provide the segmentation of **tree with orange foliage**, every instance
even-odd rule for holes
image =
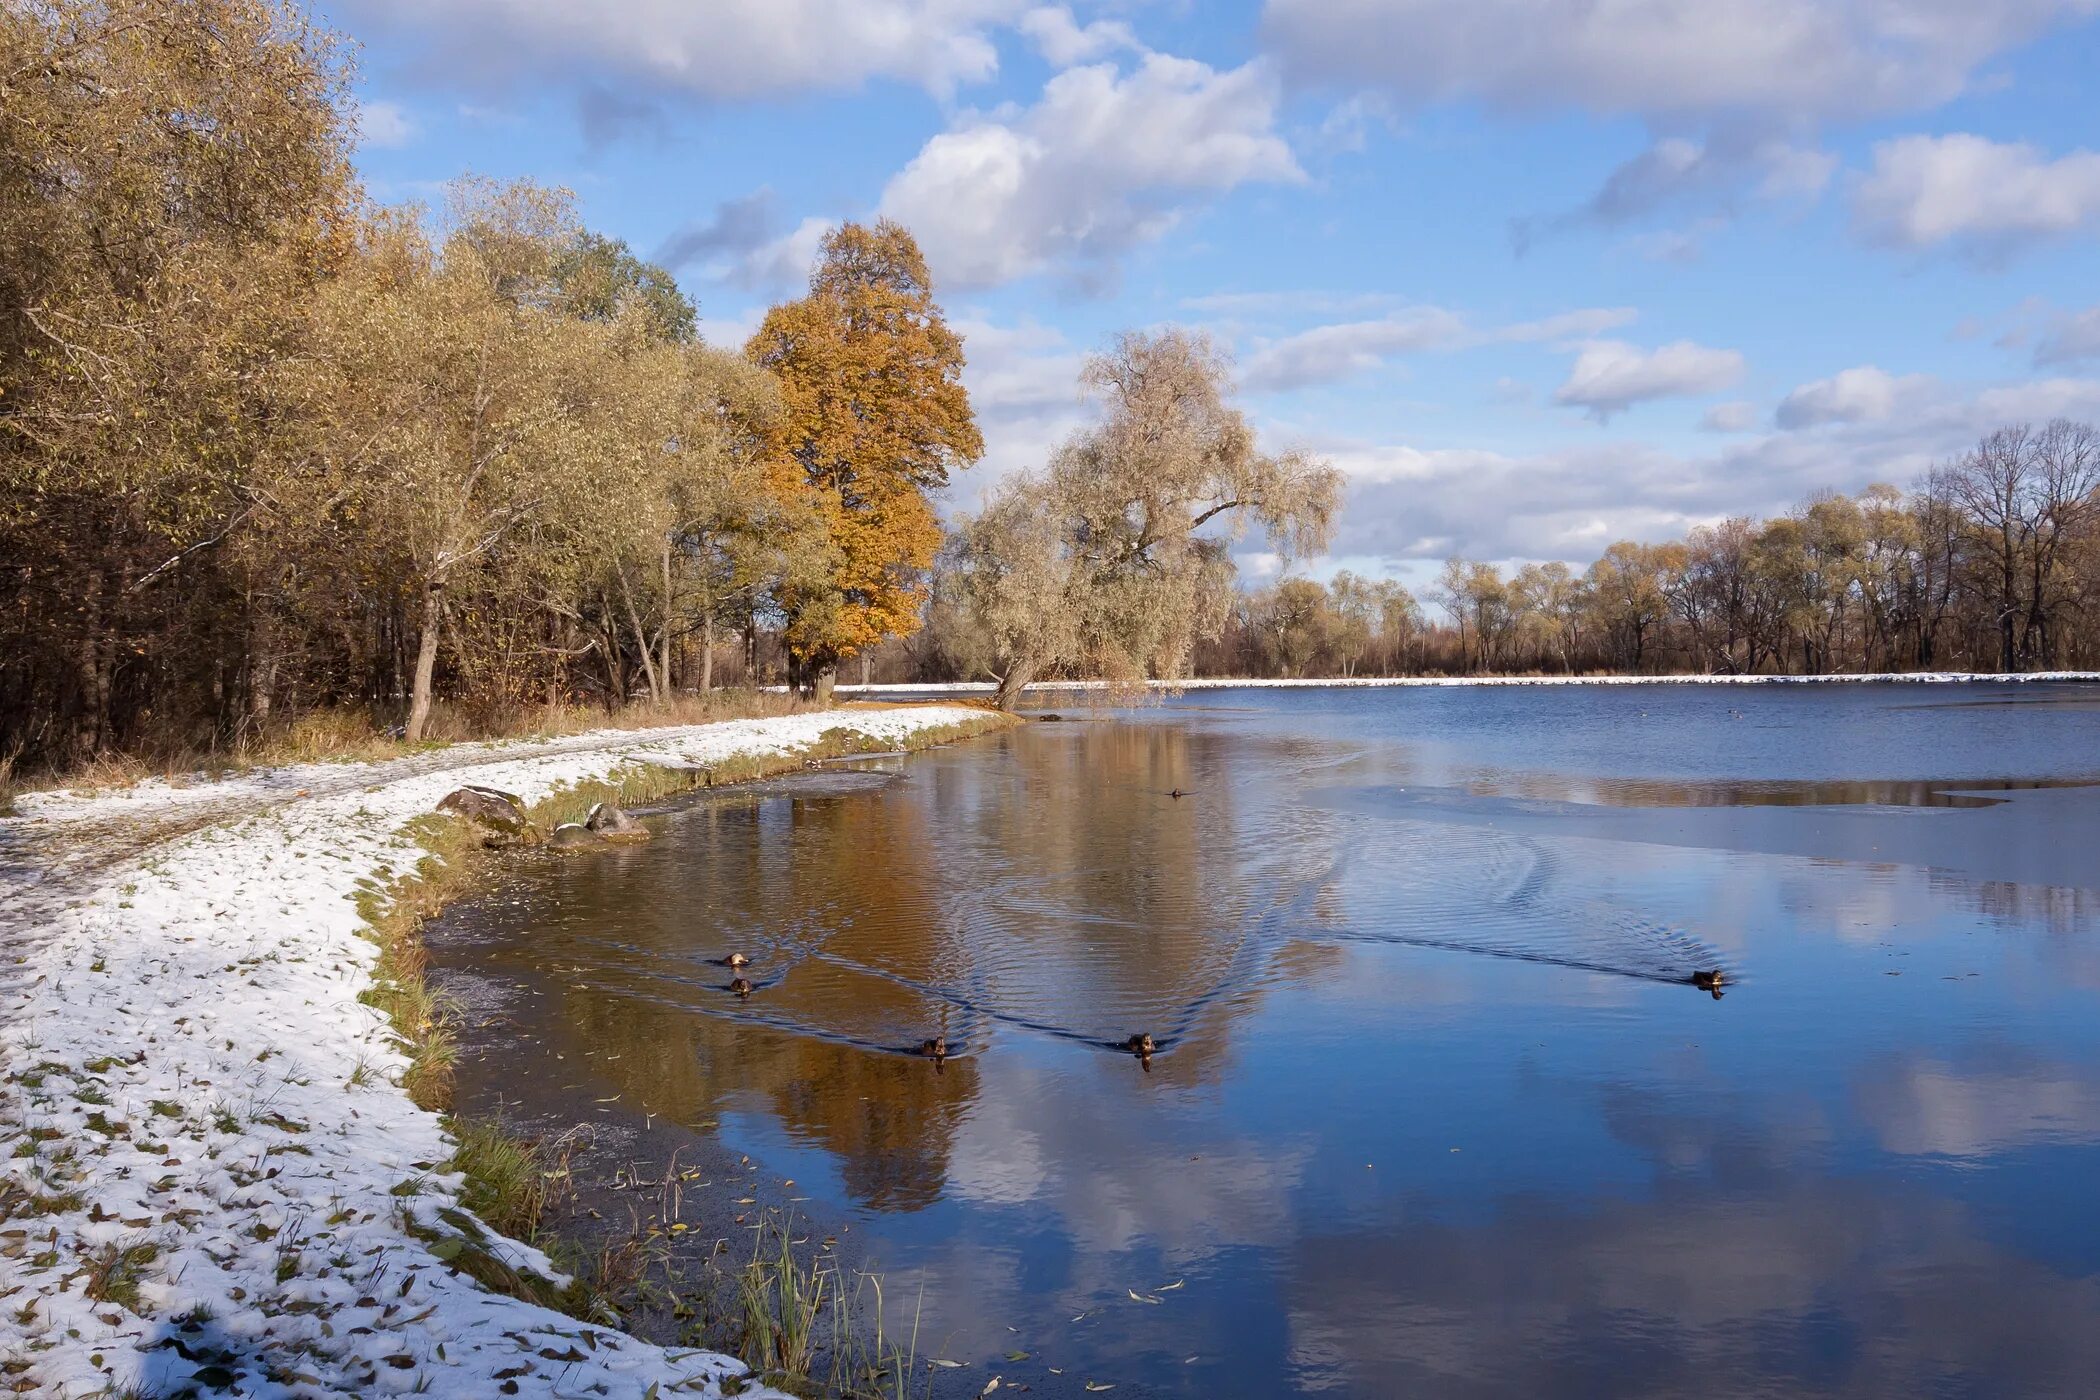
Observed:
[[[943,537],[930,495],[982,454],[983,445],[962,379],[963,345],[936,305],[925,260],[907,229],[885,219],[870,227],[848,222],[827,236],[806,297],[773,308],[747,347],[747,356],[778,376],[781,398],[781,490],[808,497],[832,542],[830,564],[819,576],[785,583],[781,590],[792,681],[827,692],[839,660],[918,627],[927,573]]]

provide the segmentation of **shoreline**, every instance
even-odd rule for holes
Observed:
[[[1156,691],[1253,689],[1436,688],[1555,686],[1737,685],[2001,684],[2100,683],[2100,671],[2054,671],[2025,673],[1916,672],[1796,675],[1730,674],[1569,676],[1391,677],[1310,678],[1302,679],[1266,678],[1237,679],[1211,677],[1135,682],[1130,685]],[[842,695],[991,695],[998,689],[992,682],[836,684],[835,692]],[[1122,684],[1099,680],[1048,680],[1027,683],[1024,693],[1088,692],[1121,689]]]
[[[56,845],[124,832],[128,819],[193,808],[203,819],[58,879],[25,869],[7,926],[9,999],[0,1015],[0,1116],[6,1119],[0,1275],[11,1301],[0,1330],[0,1365],[8,1381],[57,1396],[243,1384],[250,1394],[407,1393],[496,1396],[546,1390],[715,1395],[743,1364],[711,1352],[668,1350],[477,1285],[449,1263],[476,1246],[518,1270],[559,1278],[545,1254],[482,1229],[458,1205],[463,1178],[446,1168],[457,1148],[435,1112],[415,1106],[401,1080],[412,1064],[397,1031],[364,999],[381,952],[364,917],[369,901],[425,858],[408,828],[467,775],[537,803],[639,766],[705,768],[735,760],[790,759],[836,729],[899,747],[930,730],[1001,722],[972,707],[829,711],[669,730],[604,732],[543,745],[465,745],[401,772],[384,765],[329,765],[330,788],[295,787],[307,770],[243,776],[233,786],[28,795],[0,832]]]

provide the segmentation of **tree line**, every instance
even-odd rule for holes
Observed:
[[[1512,673],[1868,673],[1931,670],[1998,672],[2100,668],[2100,431],[2079,422],[1999,429],[1907,491],[1877,484],[1852,497],[1828,491],[1771,520],[1732,517],[1665,544],[1618,542],[1580,574],[1563,563],[1531,563],[1509,572],[1487,563],[1451,558],[1418,598],[1397,583],[1342,572],[1326,583],[1290,577],[1236,598],[1221,629],[1193,655],[1196,675],[1263,677]]]
[[[745,347],[705,344],[694,308],[667,273],[582,225],[566,192],[462,178],[437,211],[374,204],[351,172],[355,116],[343,46],[296,7],[271,0],[58,0],[0,9],[0,603],[0,758],[59,764],[113,749],[219,747],[321,706],[364,706],[421,739],[442,696],[474,708],[485,730],[532,706],[658,698],[713,683],[716,663],[783,653],[796,680],[821,686],[842,658],[915,624],[942,533],[932,496],[983,449],[962,380],[962,342],[944,321],[916,243],[895,224],[847,225],[829,235],[804,296],[774,308]]]
[[[964,355],[910,232],[890,222],[842,225],[826,238],[804,294],[774,307],[742,347],[714,346],[671,275],[583,224],[565,191],[461,178],[437,209],[380,205],[355,180],[351,69],[338,39],[281,0],[56,0],[0,7],[0,762],[63,766],[105,752],[209,750],[264,737],[314,711],[353,712],[419,741],[445,705],[479,732],[501,732],[553,707],[661,702],[720,680],[780,679],[822,695],[842,662],[881,655],[885,679],[993,679],[1007,705],[1035,678],[1511,671],[2018,669],[2100,662],[2100,463],[2090,427],[2007,428],[1907,492],[1820,497],[1774,521],[1729,520],[1669,545],[1616,544],[1587,571],[1452,560],[1420,601],[1397,584],[1345,575],[1242,590],[1231,550],[1250,531],[1288,564],[1327,548],[1342,480],[1324,460],[1266,447],[1235,403],[1228,357],[1201,333],[1170,327],[1121,336],[1084,369],[1094,421],[944,527],[939,494],[984,448],[963,381]]]

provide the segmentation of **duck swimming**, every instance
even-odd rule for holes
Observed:
[[[946,1058],[948,1053],[948,1047],[944,1036],[937,1036],[921,1043],[918,1050],[919,1055],[935,1059],[937,1062]]]
[[[1157,1048],[1154,1038],[1148,1033],[1139,1033],[1131,1036],[1124,1044],[1124,1048],[1142,1058],[1149,1058]]]
[[[1692,985],[1699,989],[1708,991],[1718,1000],[1722,994],[1721,989],[1727,979],[1723,970],[1715,969],[1710,971],[1693,971],[1690,980]]]
[[[748,957],[740,952],[733,952],[719,960],[722,965],[732,968],[740,968],[748,965],[750,961]]]
[[[753,991],[753,984],[746,978],[740,976],[733,979],[728,988],[732,993],[742,999],[748,999]]]

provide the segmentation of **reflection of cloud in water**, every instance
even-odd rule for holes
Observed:
[[[1224,1247],[1277,1244],[1291,1233],[1290,1201],[1312,1149],[1275,1131],[1259,1141],[1249,1138],[1156,1140],[1149,1126],[1156,1108],[1117,1093],[1075,1094],[1041,1081],[1041,1072],[1015,1060],[987,1059],[980,1095],[948,1158],[948,1189],[959,1198],[1056,1214],[1081,1253],[1114,1254],[1143,1243],[1176,1264],[1188,1264]]]
[[[1429,1223],[1302,1240],[1290,1267],[1291,1356],[1310,1370],[1305,1387],[1358,1395],[1914,1395],[1932,1393],[2073,1394],[2100,1370],[2100,1280],[2068,1278],[1984,1239],[1961,1205],[1900,1187],[1814,1182],[1762,1194],[1737,1195],[1668,1189],[1653,1201],[1608,1204],[1590,1214],[1568,1215],[1511,1202],[1494,1224],[1474,1230]]]
[[[2100,1139],[2100,1085],[2072,1066],[2005,1057],[1969,1067],[1921,1057],[1891,1057],[1871,1066],[1861,1077],[1855,1097],[1860,1117],[1873,1128],[1884,1150],[1897,1154],[1981,1157],[2036,1143],[2082,1143]]]

